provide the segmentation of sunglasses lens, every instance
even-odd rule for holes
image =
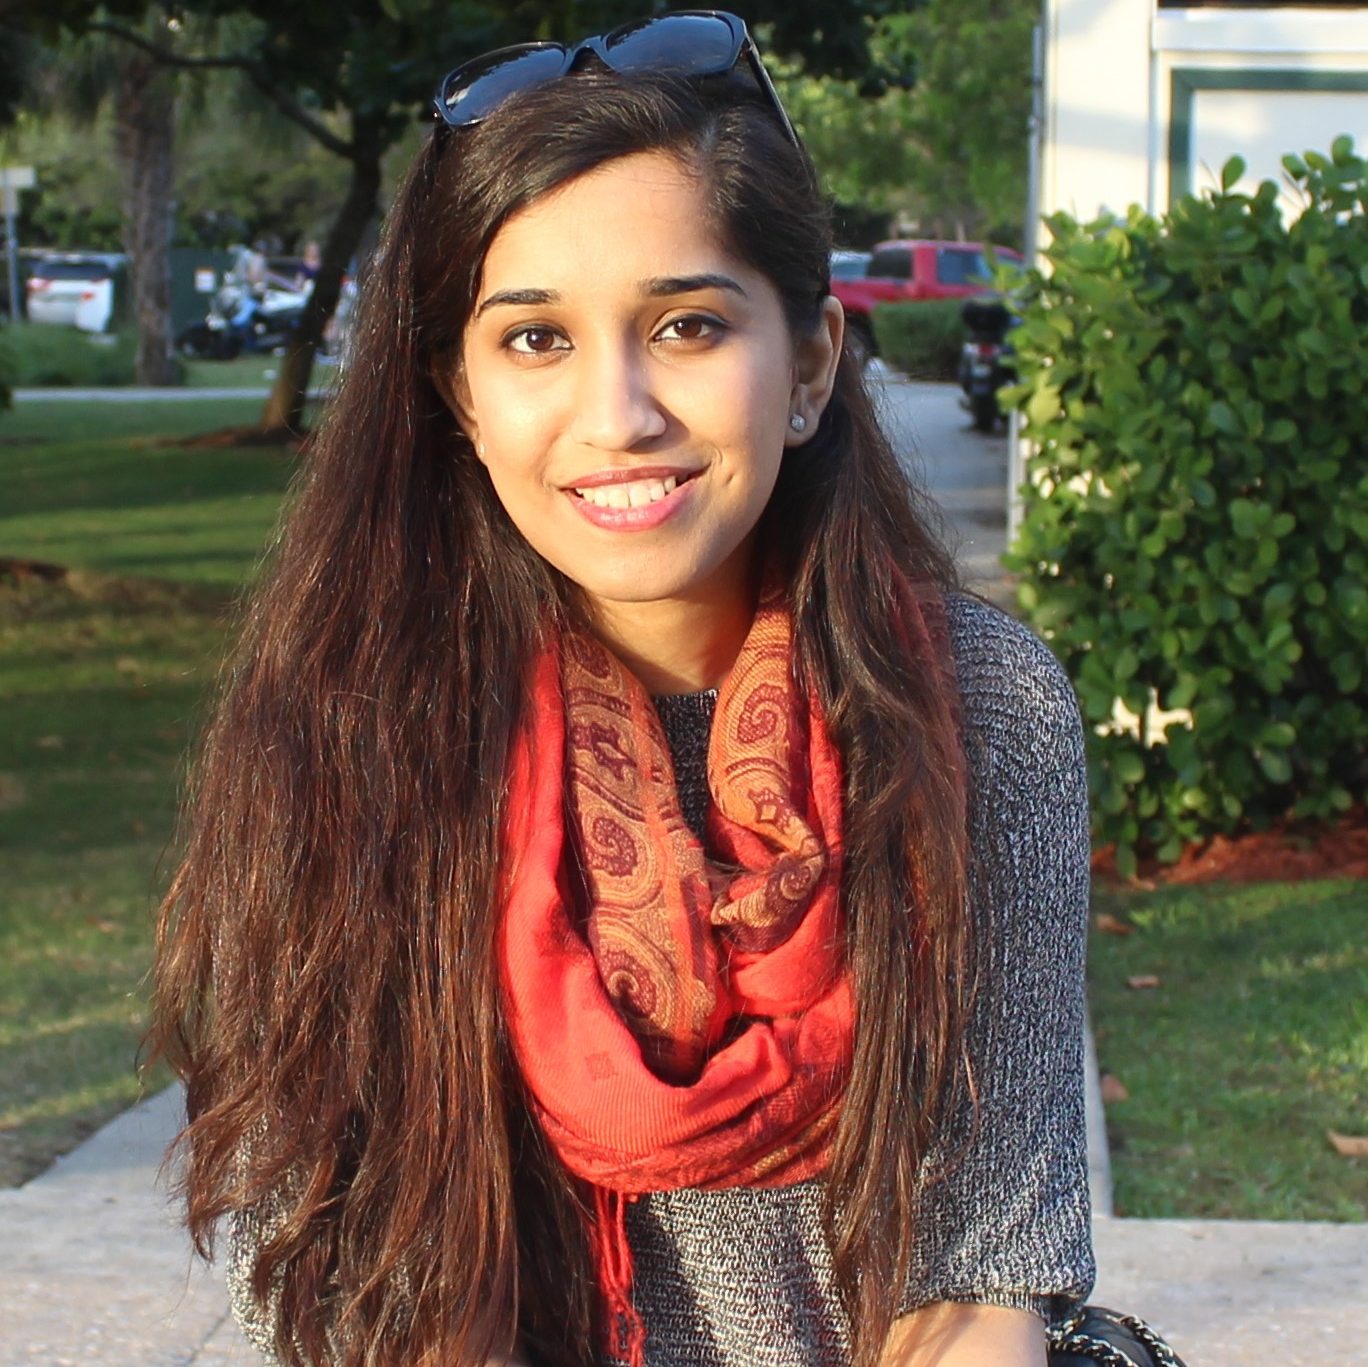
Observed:
[[[687,75],[722,74],[735,63],[741,44],[741,31],[719,15],[693,14],[669,14],[624,26],[605,36],[604,47],[613,68],[622,72],[637,70],[678,71]]]
[[[457,126],[474,123],[488,116],[513,93],[556,79],[565,69],[565,49],[557,43],[548,45],[496,52],[457,69],[448,76],[438,96],[438,104],[443,117],[448,123]]]

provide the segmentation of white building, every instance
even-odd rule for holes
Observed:
[[[1042,215],[1064,210],[1083,220],[1138,204],[1158,214],[1182,194],[1216,184],[1221,166],[1235,153],[1245,158],[1248,170],[1237,188],[1251,192],[1265,178],[1287,183],[1280,161],[1286,152],[1327,151],[1336,136],[1349,133],[1361,154],[1368,150],[1368,4],[1264,5],[1254,9],[1218,4],[1181,6],[1164,0],[1044,0],[1044,112],[1039,205]]]

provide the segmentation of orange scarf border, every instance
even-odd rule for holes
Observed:
[[[572,632],[550,642],[534,664],[528,711],[511,748],[502,847],[501,987],[510,1040],[539,1123],[566,1170],[590,1185],[591,1237],[609,1350],[635,1367],[644,1363],[645,1328],[634,1306],[624,1204],[643,1193],[673,1189],[789,1185],[825,1170],[854,1048],[854,1001],[845,964],[841,905],[843,775],[816,696],[799,690],[792,676],[791,618],[784,594],[770,582],[739,656],[720,691],[708,750],[707,854],[681,815],[669,751],[655,707],[636,678],[597,640]],[[931,670],[950,668],[944,609],[898,577],[896,627],[915,658]]]

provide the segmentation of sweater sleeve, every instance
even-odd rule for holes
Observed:
[[[960,595],[949,601],[950,625],[963,704],[969,782],[970,898],[983,955],[968,1037],[977,1088],[977,1114],[966,1104],[927,1163],[916,1255],[903,1310],[933,1301],[979,1302],[1028,1309],[1048,1318],[1088,1295],[1093,1279],[1083,1074],[1084,968],[1090,872],[1087,792],[1081,723],[1071,685],[1047,648],[1015,620],[976,599]]]
[[[264,1303],[256,1297],[252,1282],[258,1252],[275,1228],[277,1217],[270,1213],[237,1213],[226,1220],[225,1277],[232,1313],[245,1338],[261,1355],[262,1367],[280,1367],[275,1347],[275,1337],[279,1309],[274,1290]]]

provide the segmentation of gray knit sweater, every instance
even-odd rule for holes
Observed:
[[[925,1185],[915,1259],[901,1308],[948,1300],[998,1304],[1053,1315],[1087,1294],[1093,1284],[1083,1094],[1083,966],[1088,896],[1089,842],[1081,726],[1070,684],[1049,651],[1013,619],[976,599],[960,595],[949,602],[949,623],[963,705],[971,797],[971,903],[988,948],[988,971],[976,1001],[970,1039],[980,1088],[977,1125],[964,1116],[943,1142],[953,1151],[967,1144],[948,1178]],[[843,1367],[849,1360],[848,1324],[838,1305],[820,1222],[820,1181],[783,1188],[667,1192],[642,1197],[627,1209],[636,1304],[646,1323],[648,1367]],[[705,762],[714,693],[656,700],[675,760],[677,781],[686,818],[699,829],[707,800]],[[251,1297],[248,1281],[255,1242],[250,1229],[230,1230],[229,1283],[235,1312],[249,1335],[269,1357],[269,1318]]]

